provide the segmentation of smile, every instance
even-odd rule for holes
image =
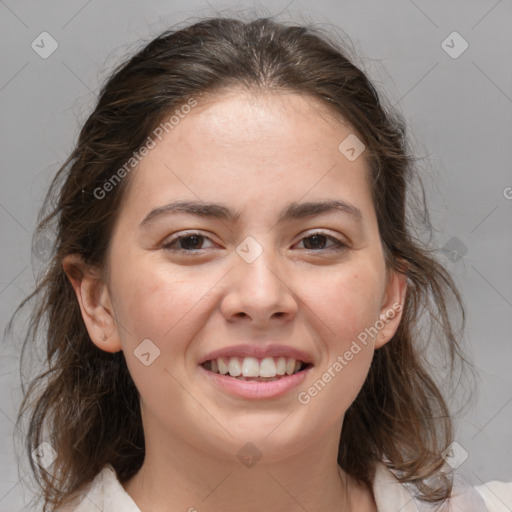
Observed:
[[[267,399],[282,396],[301,384],[314,365],[290,358],[280,357],[275,358],[267,357],[261,360],[251,357],[240,358],[236,357],[227,358],[221,357],[216,359],[206,361],[198,366],[202,375],[222,391],[234,396],[249,399]]]
[[[254,357],[246,357],[242,358],[236,357],[219,357],[219,358],[207,361],[202,364],[204,368],[218,374],[227,375],[242,380],[272,381],[277,380],[286,375],[292,375],[306,368],[307,364],[299,360],[289,357],[266,357],[262,359],[258,359]]]

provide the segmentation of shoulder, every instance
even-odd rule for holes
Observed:
[[[373,490],[378,512],[395,512],[399,510],[403,512],[424,512],[437,510],[441,512],[512,512],[512,482],[506,482],[493,481],[474,487],[469,486],[459,481],[455,481],[452,497],[439,508],[414,499],[405,485],[401,484],[390,469],[382,463],[377,463],[373,486]]]
[[[122,486],[118,479],[114,468],[108,463],[96,476],[83,492],[68,506],[60,509],[56,512],[98,512],[99,510],[103,512],[117,512],[121,510],[124,512],[140,512],[140,510],[132,499]]]

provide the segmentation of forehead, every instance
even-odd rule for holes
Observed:
[[[352,128],[344,121],[342,117],[317,98],[288,91],[273,92],[265,91],[251,91],[234,87],[219,94],[206,96],[180,123],[179,130],[173,129],[176,143],[183,142],[199,146],[204,145],[205,141],[214,141],[218,144],[224,143],[232,150],[237,146],[246,151],[250,151],[249,146],[262,152],[267,148],[271,152],[287,141],[289,146],[301,146],[306,138],[309,147],[316,145],[325,149],[325,145],[329,143],[329,135],[339,137],[340,132],[353,132]]]
[[[235,207],[251,203],[251,197],[263,208],[271,207],[271,203],[284,194],[298,200],[309,193],[308,200],[335,189],[353,196],[356,190],[367,187],[367,167],[364,153],[354,161],[350,161],[340,152],[339,144],[348,137],[356,135],[353,128],[330,110],[321,101],[311,97],[288,92],[274,93],[258,93],[236,89],[204,98],[186,114],[181,115],[177,124],[164,134],[130,177],[131,184],[124,200],[125,205],[146,204],[146,208],[166,203],[176,198],[183,198],[208,201],[218,200],[220,196]]]

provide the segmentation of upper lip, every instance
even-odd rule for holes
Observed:
[[[262,359],[266,357],[280,357],[293,358],[301,361],[305,363],[312,363],[313,359],[308,353],[293,347],[280,344],[271,343],[264,345],[259,344],[257,345],[242,344],[231,346],[227,346],[213,351],[201,357],[198,364],[202,364],[207,361],[217,359],[221,357],[227,358],[232,357],[253,357],[258,359]]]

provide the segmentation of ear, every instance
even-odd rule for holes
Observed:
[[[63,268],[72,285],[78,300],[84,322],[92,342],[99,348],[108,352],[119,352],[122,348],[118,334],[117,325],[107,286],[102,280],[98,269],[85,264],[79,254],[71,254],[64,257],[62,261]]]
[[[400,323],[405,303],[407,284],[407,277],[405,273],[400,272],[393,270],[389,270],[387,286],[380,313],[380,322],[384,324],[379,330],[378,334],[375,341],[375,349],[380,348],[393,338]]]

